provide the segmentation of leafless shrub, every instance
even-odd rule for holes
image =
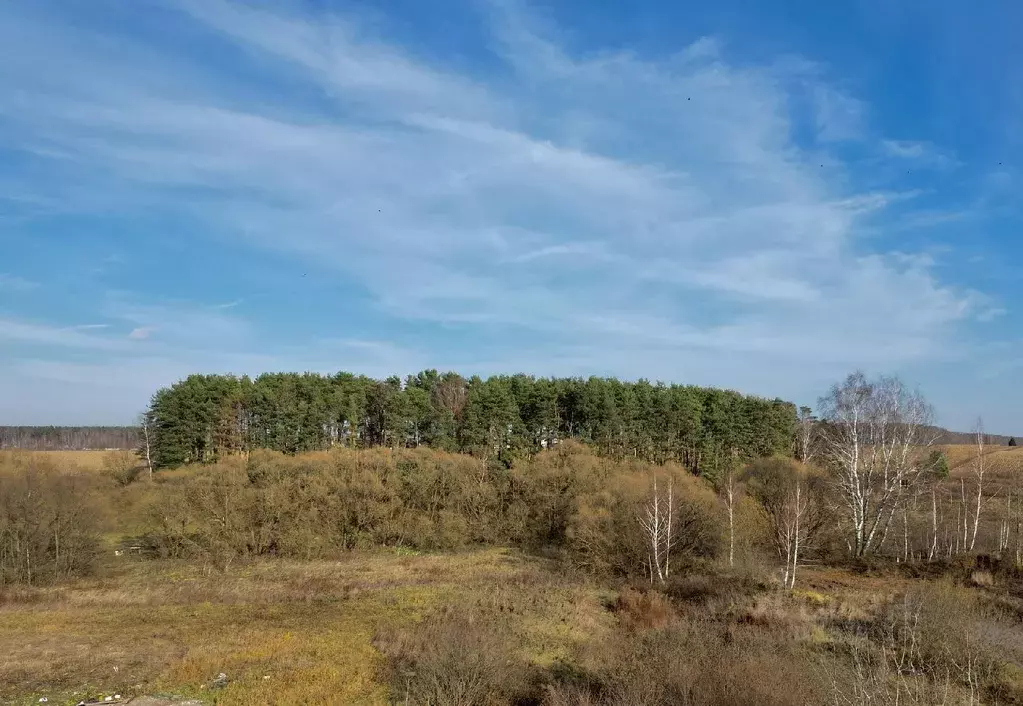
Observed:
[[[103,456],[103,470],[106,475],[114,480],[118,485],[126,486],[134,482],[143,469],[143,468],[134,452],[125,450],[109,452]]]
[[[376,646],[391,659],[388,673],[393,703],[416,705],[484,706],[512,703],[528,694],[529,686],[526,670],[508,638],[507,626],[502,626],[498,617],[472,613],[456,608],[450,608],[426,619],[412,630],[393,631],[376,636]]]
[[[860,638],[849,643],[853,671],[844,679],[833,679],[836,702],[854,704],[979,704],[994,672],[995,663],[980,634],[981,611],[975,596],[947,581],[923,583],[885,606]]]
[[[87,478],[73,473],[61,473],[53,469],[26,468],[19,471],[0,474],[0,586],[12,583],[39,584],[88,573],[93,570],[98,550],[99,519]]]
[[[692,566],[696,562],[714,557],[721,549],[725,525],[722,511],[712,489],[702,481],[675,468],[669,467],[658,471],[642,468],[630,473],[624,471],[606,479],[604,489],[578,498],[579,509],[573,516],[567,531],[567,547],[572,559],[577,565],[597,573],[627,576],[645,575],[649,580],[662,582]],[[667,489],[671,486],[671,540],[667,542]],[[652,525],[646,522],[657,499],[658,527],[651,535]],[[659,496],[650,495],[655,491],[653,479],[659,472],[662,476],[657,487]],[[670,548],[670,562],[661,550]]]
[[[798,567],[813,550],[822,531],[831,517],[826,499],[826,488],[822,477],[810,468],[788,459],[763,459],[751,465],[744,474],[751,494],[759,501],[770,521],[774,546],[779,558],[784,561],[783,584],[786,588],[794,588]]]
[[[727,628],[707,622],[677,621],[658,629],[639,631],[594,648],[581,659],[588,667],[584,673],[567,674],[561,681],[548,686],[544,702],[549,706],[734,706],[751,705],[785,706],[821,702],[823,694],[808,661],[790,646],[777,642],[769,635],[752,629]]]

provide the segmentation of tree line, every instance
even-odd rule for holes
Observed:
[[[335,375],[276,373],[251,378],[226,375],[193,375],[156,393],[142,421],[143,454],[157,469],[192,463],[212,463],[233,455],[264,448],[290,454],[341,447],[431,448],[471,454],[486,461],[508,466],[515,460],[574,438],[613,458],[636,458],[659,464],[674,461],[696,475],[714,475],[723,468],[774,454],[792,454],[797,418],[795,405],[712,388],[599,378],[540,378],[522,375],[465,378],[457,373],[428,370],[402,380],[396,376],[381,380],[342,372]]]
[[[0,448],[7,448],[31,450],[67,450],[134,449],[138,443],[138,428],[133,426],[88,426],[80,427],[58,426],[0,426]]]
[[[472,378],[426,373],[401,383],[349,376],[269,375],[254,379],[196,375],[157,393],[142,426],[152,459],[162,466],[199,461],[184,472],[148,474],[150,507],[146,547],[163,555],[195,558],[224,568],[237,557],[272,555],[308,558],[377,545],[433,549],[488,544],[557,549],[581,568],[668,584],[688,562],[723,559],[729,564],[766,548],[776,555],[785,585],[794,586],[800,565],[880,555],[908,562],[938,562],[986,550],[1017,567],[1023,560],[1023,496],[1012,478],[1001,478],[987,467],[987,437],[980,422],[975,433],[975,460],[953,480],[944,454],[934,448],[933,410],[924,398],[895,378],[850,375],[818,402],[819,418],[789,405],[711,389],[598,379]],[[111,492],[85,486],[114,480],[128,491],[139,467],[126,451],[125,469],[116,456],[107,476],[86,477],[66,468],[42,468],[38,456],[11,456],[8,474],[0,466],[0,582],[32,582],[81,573],[98,545],[98,515],[88,507]],[[418,417],[411,399],[427,400]]]

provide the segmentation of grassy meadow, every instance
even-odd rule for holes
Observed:
[[[486,550],[460,554],[419,556],[392,552],[364,552],[333,562],[256,561],[225,574],[211,575],[174,562],[152,564],[129,559],[108,562],[102,577],[50,589],[28,589],[7,595],[0,612],[0,699],[7,703],[36,703],[43,695],[52,703],[76,703],[86,694],[170,693],[200,698],[212,696],[204,687],[221,672],[230,676],[228,686],[214,694],[218,704],[283,703],[387,703],[386,659],[373,643],[382,634],[410,626],[441,606],[458,605],[465,609],[516,616],[507,625],[525,662],[546,667],[568,656],[583,640],[604,636],[614,621],[604,607],[609,597],[597,587],[550,572],[543,563],[506,550]]]
[[[743,573],[690,574],[664,595],[565,572],[551,561],[504,549],[416,555],[392,551],[357,552],[337,561],[256,560],[215,575],[177,562],[149,562],[126,558],[106,561],[100,576],[57,587],[19,589],[5,593],[0,610],[0,700],[12,704],[73,704],[89,695],[170,694],[220,704],[405,704],[405,680],[421,671],[400,671],[404,641],[444,637],[448,651],[419,669],[456,672],[445,677],[467,682],[465,701],[429,700],[431,685],[410,685],[411,703],[652,703],[830,703],[835,694],[858,695],[854,662],[889,625],[891,607],[915,592],[945,593],[941,610],[964,612],[977,620],[966,628],[1001,655],[984,679],[1000,703],[1020,703],[1023,696],[1023,602],[1002,590],[954,585],[948,578],[929,581],[907,574],[810,568],[796,591],[782,591]],[[923,676],[885,673],[869,675],[867,687],[887,698],[904,689],[903,703],[970,703],[960,684],[950,684],[955,700],[932,701]],[[652,669],[672,668],[695,692],[692,701],[661,700],[655,695],[636,696],[634,681],[650,659]],[[449,662],[479,659],[483,649],[481,672],[468,674]],[[671,640],[682,653],[649,655],[660,640]],[[221,671],[230,677],[226,687],[212,692],[208,685]],[[510,690],[503,694],[488,680],[496,678]],[[926,616],[931,621],[953,620],[948,614]],[[679,695],[673,682],[665,693]]]

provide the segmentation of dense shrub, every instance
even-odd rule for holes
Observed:
[[[988,651],[981,636],[981,620],[983,613],[975,594],[946,580],[923,582],[887,605],[879,613],[872,627],[874,640],[900,659],[899,668],[904,671],[923,672],[933,675],[951,675],[961,681],[982,680],[991,668],[992,656]]]
[[[573,560],[580,566],[595,572],[623,576],[648,575],[649,569],[650,545],[639,521],[645,512],[645,506],[651,499],[653,477],[660,476],[662,491],[671,483],[673,495],[673,524],[672,560],[677,570],[682,570],[700,560],[715,557],[721,549],[724,532],[724,518],[723,511],[709,484],[676,466],[657,468],[641,463],[615,467],[601,479],[595,490],[578,498],[579,510],[572,516],[567,533],[567,547]]]
[[[924,705],[962,703],[984,703],[996,688],[1004,688],[1005,684],[996,684],[994,679],[998,666],[989,640],[984,634],[984,613],[974,593],[944,580],[920,582],[904,594],[882,605],[866,626],[853,627],[854,637],[844,642],[841,650],[846,660],[846,668],[830,675],[836,702]],[[994,703],[1013,703],[1012,699],[1003,694]]]
[[[103,460],[103,472],[116,483],[123,486],[127,486],[136,480],[142,470],[142,466],[137,455],[133,451],[123,450],[115,450],[105,454]]]
[[[709,484],[674,466],[666,471],[644,463],[619,464],[597,456],[579,444],[566,444],[532,458],[519,460],[509,469],[496,469],[475,458],[425,449],[352,451],[346,449],[294,457],[264,450],[163,480],[152,513],[152,537],[157,551],[166,556],[199,555],[215,567],[224,568],[239,556],[280,555],[302,558],[321,557],[360,547],[401,546],[424,550],[449,550],[476,544],[510,543],[529,548],[554,547],[566,551],[575,562],[592,570],[627,576],[646,574],[648,548],[638,522],[655,473],[670,473],[674,482],[675,559],[677,567],[715,555],[721,543],[722,513]]]

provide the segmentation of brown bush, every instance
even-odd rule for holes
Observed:
[[[674,616],[675,612],[665,597],[655,591],[638,591],[631,589],[626,589],[617,598],[613,609],[618,615],[621,622],[625,627],[632,630],[658,628],[664,627]]]
[[[922,583],[888,605],[880,614],[874,626],[874,637],[878,643],[892,645],[912,645],[913,652],[906,657],[920,664],[919,669],[933,671],[990,661],[990,656],[986,654],[978,630],[983,611],[975,594],[946,580]]]
[[[809,660],[791,646],[752,630],[732,629],[723,632],[721,626],[712,623],[677,621],[662,628],[625,634],[600,646],[591,646],[588,653],[581,655],[582,670],[564,673],[552,684],[548,685],[544,701],[549,706],[734,706],[751,705],[784,706],[825,702],[823,685],[815,677],[815,671]]]
[[[675,516],[672,561],[676,575],[682,573],[689,567],[718,555],[722,546],[725,524],[722,510],[710,485],[675,466],[658,468],[643,464],[621,464],[605,477],[594,492],[580,497],[578,510],[572,518],[566,533],[567,549],[573,561],[579,566],[599,574],[623,576],[648,576],[650,547],[639,522],[648,499],[654,474],[670,475],[673,483]]]
[[[842,676],[833,680],[836,695],[851,703],[904,703],[908,704],[979,703],[984,692],[990,688],[996,664],[982,633],[983,612],[975,594],[946,580],[920,583],[904,594],[884,605],[866,629],[857,630],[859,638],[847,642],[851,669]]]
[[[0,474],[0,585],[15,583],[37,584],[51,582],[89,573],[94,569],[98,552],[99,514],[93,499],[91,478],[74,473],[64,473],[34,464],[29,467]]]
[[[142,470],[143,466],[134,452],[126,450],[119,450],[106,453],[103,458],[103,472],[121,486],[127,486],[136,480]]]
[[[565,548],[579,567],[625,576],[645,576],[649,548],[637,522],[653,473],[671,474],[676,492],[672,565],[677,571],[716,554],[722,539],[722,512],[709,485],[679,468],[610,462],[575,444],[568,444],[516,464],[511,470],[490,468],[477,459],[425,449],[359,451],[343,449],[294,457],[264,450],[181,473],[161,473],[151,514],[151,544],[161,556],[191,556],[221,570],[242,556],[278,555],[307,559],[334,556],[346,550],[382,545],[427,550],[452,550],[475,544],[511,543],[534,549]]]
[[[509,631],[497,616],[465,612],[458,608],[448,608],[428,618],[411,630],[395,631],[378,635],[375,644],[390,660],[388,678],[394,703],[428,706],[483,706],[514,703],[529,696],[530,687],[525,666],[517,655],[508,637]]]
[[[995,584],[993,572],[986,570],[975,570],[971,573],[970,582],[975,586],[989,588]]]
[[[748,564],[738,569],[729,571],[717,571],[708,569],[700,573],[693,573],[677,576],[668,582],[665,592],[674,602],[714,606],[728,606],[768,590],[772,587],[765,573],[753,565]]]

